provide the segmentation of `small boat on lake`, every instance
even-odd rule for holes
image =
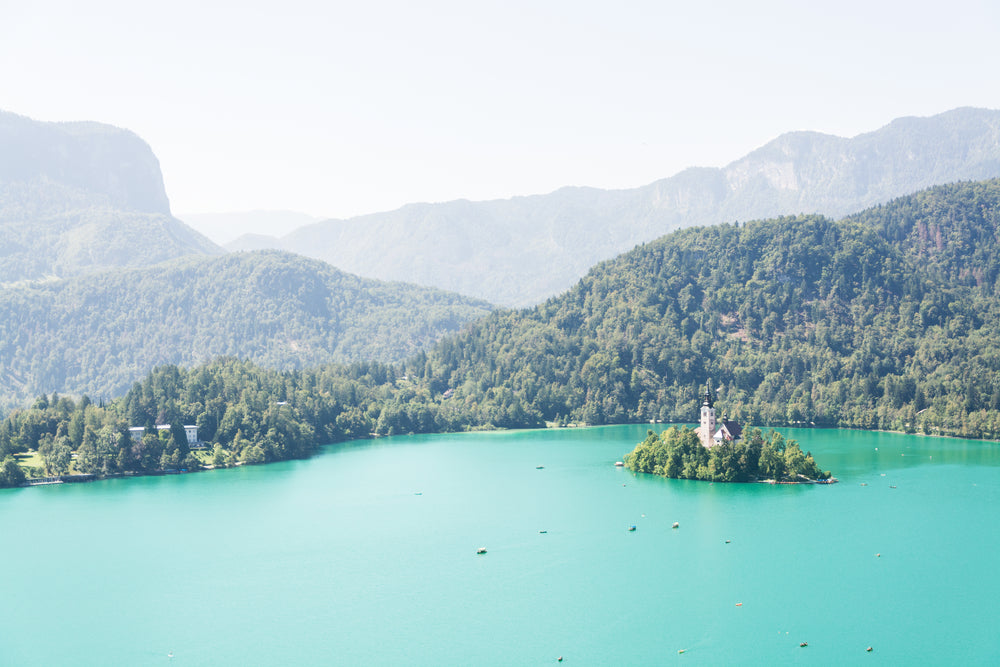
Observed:
[[[615,464],[616,467],[624,467],[624,463],[620,461],[617,461]]]
[[[479,547],[476,553],[479,555],[486,554],[488,550],[484,547]]]
[[[631,532],[636,531],[636,524],[635,526],[634,524],[629,526],[628,531]]]

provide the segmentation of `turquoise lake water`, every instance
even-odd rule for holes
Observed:
[[[1000,664],[997,603],[1000,599],[1000,444],[852,431],[782,429],[842,481],[834,486],[729,485],[661,479],[613,467],[647,432],[640,426],[400,437],[329,447],[310,460],[192,474],[0,491],[0,665],[544,665],[567,665]]]

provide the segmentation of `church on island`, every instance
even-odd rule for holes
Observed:
[[[724,414],[722,422],[717,422],[714,404],[713,392],[710,387],[710,383],[707,383],[700,414],[700,425],[697,430],[702,444],[707,448],[727,441],[732,442],[738,441],[742,433],[742,427],[738,422],[728,420]]]

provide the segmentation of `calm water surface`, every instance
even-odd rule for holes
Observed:
[[[0,491],[0,665],[504,665],[563,664],[595,665],[676,664],[1000,664],[997,603],[1000,599],[1000,444],[837,430],[786,430],[842,481],[832,486],[721,485],[638,476],[612,465],[645,436],[646,426],[394,438],[327,448],[311,460],[195,474]]]

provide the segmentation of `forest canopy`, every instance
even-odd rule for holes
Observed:
[[[472,324],[465,332],[447,338],[415,361],[417,375],[435,389],[454,388],[455,399],[474,406],[503,405],[529,425],[555,419],[596,424],[650,421],[685,422],[698,412],[698,385],[710,376],[720,386],[719,400],[734,420],[755,424],[789,424],[893,430],[978,438],[1000,438],[1000,180],[939,186],[837,221],[813,215],[681,230],[599,265],[566,294],[524,312],[498,311]]]
[[[369,360],[400,362],[491,310],[490,304],[434,289],[365,279],[336,270],[321,262],[282,252],[270,251],[210,257],[189,257],[157,265],[0,289],[0,409],[22,404],[43,392],[86,394],[96,397],[119,397],[153,368],[163,364],[191,366],[228,356],[249,359],[262,366],[277,369],[311,368],[327,363]]]

